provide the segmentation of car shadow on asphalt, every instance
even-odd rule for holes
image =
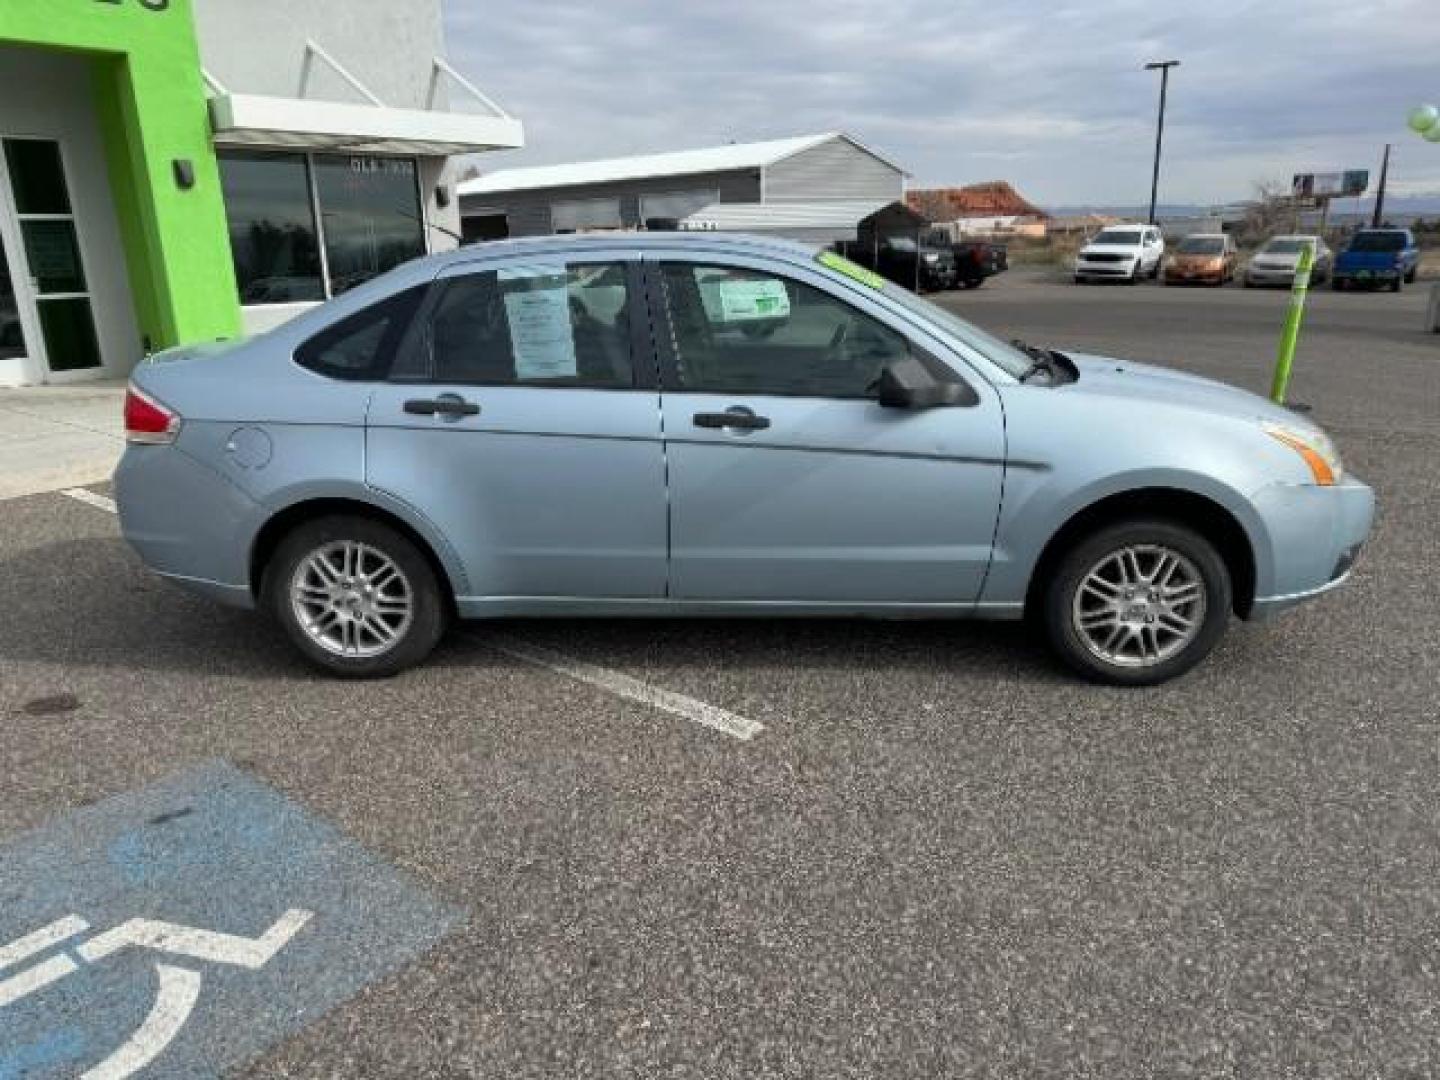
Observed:
[[[1021,678],[1056,682],[1068,679],[1026,625],[985,621],[838,619],[565,619],[473,621],[457,625],[428,662],[429,666],[456,670],[499,662],[490,642],[538,645],[595,665],[693,671],[803,668],[810,671],[855,672],[931,671],[948,677]],[[189,594],[147,571],[115,538],[97,537],[45,543],[0,557],[0,608],[10,613],[0,624],[0,659],[62,666],[117,667],[214,677],[310,680],[327,678],[300,659],[273,621],[259,612],[231,609]]]

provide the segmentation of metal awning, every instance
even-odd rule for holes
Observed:
[[[809,242],[826,243],[858,240],[861,222],[888,208],[905,209],[902,203],[892,200],[826,200],[810,202],[724,203],[711,204],[681,219],[677,226],[682,230],[769,233]]]
[[[294,98],[231,92],[208,73],[204,75],[211,92],[209,111],[216,145],[393,153],[440,156],[471,152],[524,147],[523,123],[509,115],[439,57],[433,60],[428,109],[390,108],[314,42],[307,42],[299,96]],[[310,69],[316,58],[330,67],[365,99],[364,103],[334,102],[305,97]],[[484,106],[486,113],[457,112],[435,108],[441,83],[446,76]]]

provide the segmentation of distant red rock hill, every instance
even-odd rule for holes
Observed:
[[[976,217],[1032,216],[1047,219],[1050,215],[1021,196],[1007,181],[993,181],[958,187],[910,190],[905,194],[905,201],[909,207],[932,221],[939,222]]]

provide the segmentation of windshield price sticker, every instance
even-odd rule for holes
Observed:
[[[78,810],[0,849],[0,879],[6,890],[0,909],[0,1077],[128,1078],[213,1077],[243,1063],[434,945],[462,915],[276,792],[226,763],[214,763],[146,789]]]

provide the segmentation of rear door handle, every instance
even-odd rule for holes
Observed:
[[[762,430],[770,427],[771,422],[769,418],[757,415],[751,409],[736,406],[721,412],[701,412],[693,415],[693,424],[699,428],[716,429]]]
[[[443,394],[433,399],[412,399],[404,402],[403,409],[405,413],[415,415],[440,415],[450,418],[478,415],[481,410],[478,404],[468,401],[455,394]]]

